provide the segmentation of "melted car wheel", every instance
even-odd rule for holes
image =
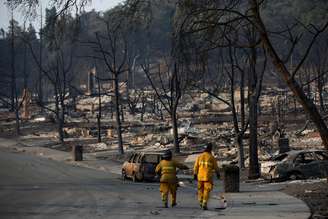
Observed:
[[[125,181],[127,177],[125,171],[123,169],[121,175],[122,176],[122,180]]]
[[[134,172],[132,176],[132,181],[135,182],[137,182],[136,174]]]
[[[293,180],[297,180],[302,179],[304,178],[302,174],[298,172],[293,172],[289,174],[289,179]]]

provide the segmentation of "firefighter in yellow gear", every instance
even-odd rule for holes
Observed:
[[[162,159],[158,165],[157,164],[155,172],[161,176],[160,179],[160,191],[163,203],[165,208],[169,207],[168,206],[168,195],[170,192],[171,196],[171,206],[173,207],[177,205],[176,200],[176,194],[177,190],[178,182],[176,174],[176,168],[183,169],[188,169],[188,167],[176,161],[172,160],[172,151],[168,150],[163,154]]]
[[[219,180],[220,176],[219,170],[216,159],[214,157],[211,152],[212,150],[212,144],[210,143],[205,146],[204,151],[203,153],[198,156],[194,165],[193,174],[194,172],[194,179],[199,181],[197,187],[198,191],[198,198],[200,205],[203,210],[207,210],[207,205],[209,198],[210,193],[213,188],[213,173],[215,172]]]

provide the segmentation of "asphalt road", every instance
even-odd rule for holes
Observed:
[[[198,205],[194,188],[190,187],[183,187],[178,190],[178,206],[175,208],[170,208],[166,209],[161,207],[160,195],[158,189],[158,184],[154,183],[133,183],[129,181],[122,182],[118,175],[110,174],[81,167],[73,166],[67,164],[25,154],[0,151],[0,219],[9,218],[76,218],[80,219],[85,218],[209,218],[221,215],[219,210],[202,211]]]

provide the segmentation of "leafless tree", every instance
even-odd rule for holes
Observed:
[[[248,81],[248,95],[249,117],[250,128],[249,149],[249,161],[250,159],[249,172],[248,177],[252,179],[259,178],[260,176],[260,171],[258,159],[258,150],[257,133],[258,102],[261,91],[262,81],[266,66],[266,55],[264,50],[264,62],[263,67],[259,72],[258,61],[258,50],[255,46],[251,46],[250,51],[250,59],[249,57],[250,67]],[[257,34],[252,26],[251,27],[249,33],[249,45],[256,45],[257,38]]]
[[[41,62],[31,43],[27,40],[23,41],[29,46],[32,55],[39,68],[42,72],[42,74],[51,85],[54,96],[54,107],[51,107],[45,104],[39,104],[39,106],[55,114],[56,120],[58,125],[57,129],[60,142],[64,144],[64,132],[63,130],[65,122],[65,116],[67,113],[67,99],[69,98],[68,94],[74,78],[73,70],[74,54],[76,43],[66,35],[56,34],[58,36],[54,38],[52,43],[53,47],[50,49],[49,47],[45,54],[47,54],[46,59]],[[66,15],[62,15],[56,23],[57,27],[56,31],[61,31],[67,27],[68,23]]]
[[[188,77],[182,65],[179,65],[175,59],[171,57],[164,57],[161,63],[154,64],[147,60],[145,62],[142,66],[143,70],[147,77],[160,102],[169,115],[170,115],[173,133],[173,141],[176,154],[180,152],[178,137],[177,108],[182,97],[183,93],[188,85]]]
[[[15,47],[15,43],[19,36],[15,36],[14,25],[14,21],[13,17],[14,11],[12,8],[11,13],[12,17],[11,22],[11,27],[10,25],[11,30],[11,34],[10,39],[11,44],[10,49],[11,47],[11,54],[10,52],[11,58],[11,66],[10,83],[11,93],[10,100],[11,110],[15,112],[16,130],[16,134],[19,135],[20,133],[20,122],[19,111],[20,107],[18,94],[17,81],[16,62],[15,64],[16,57],[15,59],[16,54]]]
[[[315,84],[317,90],[319,102],[320,110],[323,113],[327,112],[326,111],[325,106],[325,102],[324,97],[325,91],[324,87],[326,83],[326,79],[328,72],[328,45],[327,41],[321,39],[320,43],[316,42],[314,47],[315,53],[315,55],[312,59],[312,56],[308,62],[307,61],[306,67],[309,72],[309,77],[306,83],[301,83],[302,87],[308,87],[307,90],[310,90],[310,86]]]
[[[137,107],[139,103],[143,103],[143,99],[144,100],[146,95],[144,90],[142,89],[140,90],[132,90],[134,91],[129,90],[129,93],[127,97],[127,102],[129,110],[131,114],[131,115],[135,115],[137,112]]]
[[[126,67],[127,57],[127,37],[124,25],[122,20],[119,20],[119,16],[114,13],[104,18],[100,18],[103,22],[105,26],[105,32],[103,33],[97,32],[95,35],[95,40],[88,43],[93,50],[96,54],[96,56],[92,56],[92,58],[102,61],[105,65],[110,78],[113,82],[114,96],[114,102],[115,112],[116,126],[118,138],[119,153],[123,154],[124,152],[123,146],[121,116],[120,110],[121,106],[120,99],[121,101],[121,95],[119,87],[119,83],[120,77],[123,73],[127,71]]]
[[[295,79],[295,76],[307,58],[312,47],[318,36],[327,29],[328,23],[324,23],[321,28],[313,26],[307,29],[312,35],[310,42],[305,52],[292,72],[287,69],[286,62],[292,53],[301,36],[293,36],[290,26],[286,30],[272,33],[268,31],[262,20],[260,13],[263,1],[249,0],[247,3],[242,1],[206,1],[206,5],[201,1],[181,1],[179,6],[182,12],[180,26],[183,30],[183,36],[194,35],[189,41],[197,43],[210,49],[221,47],[226,47],[231,43],[238,48],[256,48],[262,45],[277,71],[299,101],[314,122],[319,131],[324,145],[328,148],[328,130],[315,105],[311,99],[307,96],[302,88]],[[268,34],[286,34],[291,35],[291,47],[287,57],[282,57],[284,54],[278,55],[278,51],[273,45],[273,41]],[[251,150],[250,154],[252,160],[249,175],[250,179],[258,176],[257,153],[256,137],[250,143]],[[250,115],[256,115],[257,107],[256,92],[252,92],[248,94],[249,100],[249,107]],[[249,74],[249,89],[253,90],[258,86],[254,82],[256,60],[254,55],[250,60],[251,68],[253,74]],[[252,34],[258,36],[254,39],[250,45],[248,40],[241,37],[240,32],[245,26],[249,26]],[[256,118],[253,117],[250,126],[250,130],[255,130],[256,124]],[[253,49],[253,55],[257,51]]]
[[[293,93],[297,98],[299,102],[303,107],[305,111],[309,115],[311,119],[314,123],[320,134],[323,143],[326,148],[328,148],[328,130],[327,126],[321,116],[316,106],[313,102],[305,93],[300,84],[296,81],[295,76],[300,69],[303,65],[309,54],[315,42],[319,35],[327,29],[328,25],[328,20],[320,27],[316,27],[315,25],[312,25],[312,29],[308,29],[312,35],[312,39],[311,39],[307,48],[305,52],[293,71],[289,71],[285,63],[273,45],[273,43],[269,36],[269,34],[260,14],[261,2],[256,0],[249,0],[249,3],[251,11],[251,17],[244,17],[250,21],[250,22],[256,29],[260,36],[263,45],[277,70],[281,77],[286,83]],[[295,46],[294,44],[292,48]]]
[[[50,3],[55,6],[60,10],[58,10],[57,17],[61,16],[69,11],[74,10],[76,14],[80,13],[88,3],[93,2],[90,0],[50,0]],[[9,7],[14,8],[12,9],[18,8],[27,16],[31,17],[35,17],[36,13],[37,7],[41,5],[42,1],[38,0],[8,0],[7,3]]]
[[[42,30],[43,24],[42,26],[43,19],[42,6],[40,6],[40,29],[39,34],[40,38],[39,51],[39,70],[37,86],[38,99],[39,105],[43,106],[43,85],[42,81],[43,81],[42,67],[43,59],[42,60],[43,54],[43,35]],[[43,107],[40,108],[43,110]]]

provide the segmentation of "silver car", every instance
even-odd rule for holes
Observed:
[[[302,150],[296,151],[296,150],[280,154],[275,157],[270,161],[265,162],[261,164],[261,173],[263,178],[272,180],[275,179],[284,179],[282,180],[290,179],[294,180],[296,179],[319,178],[328,176],[328,152],[324,150]]]

